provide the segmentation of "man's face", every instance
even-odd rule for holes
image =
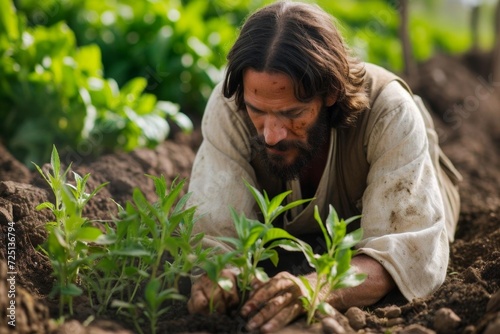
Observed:
[[[307,103],[300,102],[296,99],[292,80],[286,75],[279,73],[258,72],[252,69],[247,69],[243,75],[244,93],[244,100],[249,117],[256,129],[258,135],[251,139],[268,165],[271,172],[286,180],[297,178],[302,169],[308,165],[328,139],[329,130],[328,117],[322,99],[318,97]],[[329,98],[326,105],[332,105],[334,100]]]

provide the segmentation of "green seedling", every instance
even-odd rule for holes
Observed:
[[[192,268],[200,266],[211,250],[201,248],[202,234],[193,234],[195,207],[185,208],[189,195],[179,196],[186,181],[174,182],[168,190],[165,178],[147,175],[153,180],[158,200],[151,204],[139,189],[133,191],[133,200],[127,203],[125,208],[119,206],[119,214],[117,219],[107,227],[107,238],[113,242],[105,250],[93,272],[89,273],[89,289],[100,306],[99,312],[106,310],[108,306],[117,307],[119,312],[130,316],[138,332],[142,333],[145,327],[140,322],[142,314],[147,318],[151,333],[156,333],[158,318],[168,310],[167,300],[186,300],[179,292],[179,279],[188,276]]]
[[[232,280],[227,277],[222,276],[222,271],[227,267],[231,260],[235,256],[235,252],[228,252],[226,253],[220,253],[206,259],[202,266],[206,273],[208,278],[214,283],[209,301],[209,312],[212,314],[217,310],[219,305],[215,304],[214,297],[217,286],[227,291],[231,290],[233,286]]]
[[[307,295],[302,297],[303,306],[307,312],[307,323],[310,324],[314,321],[317,310],[323,314],[333,314],[334,310],[332,306],[325,300],[320,298],[320,293],[325,294],[326,297],[334,290],[349,287],[353,287],[362,283],[367,278],[365,274],[356,273],[350,265],[351,259],[354,254],[353,248],[362,238],[362,229],[360,228],[350,233],[346,233],[348,224],[361,216],[355,216],[350,218],[345,221],[339,218],[334,208],[330,204],[330,212],[324,224],[319,214],[318,208],[316,205],[314,217],[321,229],[326,243],[326,252],[320,255],[315,253],[311,246],[303,242],[299,242],[306,258],[310,266],[314,268],[317,276],[315,285],[312,285],[305,275],[299,277],[307,290]]]
[[[263,193],[245,181],[245,184],[252,194],[256,201],[263,215],[263,223],[257,220],[247,218],[244,214],[239,215],[231,208],[231,215],[235,226],[237,237],[219,237],[221,241],[231,244],[235,250],[232,257],[228,260],[228,264],[238,269],[237,281],[238,287],[241,293],[241,306],[244,301],[250,288],[252,280],[256,278],[264,283],[270,279],[265,271],[258,265],[262,261],[268,259],[276,266],[279,260],[279,256],[276,250],[277,247],[292,251],[301,251],[296,242],[296,238],[283,229],[272,226],[273,221],[283,213],[292,208],[312,200],[308,199],[295,201],[283,206],[282,202],[292,191],[283,192],[270,200],[265,190]],[[231,287],[224,281],[226,289]],[[216,274],[211,276],[218,277]],[[214,281],[220,284],[220,281]]]
[[[38,171],[49,185],[55,196],[55,203],[45,202],[37,206],[37,210],[47,209],[51,210],[55,217],[55,222],[47,222],[48,237],[42,248],[43,252],[50,258],[56,280],[51,295],[60,294],[60,315],[63,315],[64,307],[68,306],[70,314],[73,314],[72,298],[81,294],[82,290],[77,284],[80,270],[90,264],[94,258],[90,251],[89,243],[100,243],[103,234],[99,228],[92,226],[88,220],[82,216],[83,208],[107,183],[101,184],[90,194],[86,192],[86,186],[90,173],[82,177],[73,171],[76,186],[66,182],[66,177],[70,169],[71,165],[64,171],[61,170],[59,155],[54,145],[51,156],[52,175],[50,172],[45,173],[38,165],[34,164]]]

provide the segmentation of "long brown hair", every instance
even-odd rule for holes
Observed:
[[[328,96],[337,96],[337,102],[331,108],[333,126],[349,126],[354,124],[358,114],[367,108],[369,101],[365,91],[364,80],[365,70],[363,64],[349,54],[349,49],[346,45],[335,24],[335,19],[317,5],[280,1],[260,9],[248,18],[242,28],[239,36],[228,55],[228,63],[223,88],[224,97],[230,98],[234,96],[238,108],[244,110],[243,89],[243,74],[246,69],[251,68],[257,71],[278,72],[288,75],[295,84],[295,96],[299,101],[306,102],[318,96],[324,99]]]

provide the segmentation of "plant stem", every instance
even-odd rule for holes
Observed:
[[[307,320],[307,324],[310,325],[312,324],[316,309],[317,309],[318,299],[319,293],[323,284],[321,284],[321,277],[317,277],[317,279],[312,298],[311,303],[311,307],[308,311]]]

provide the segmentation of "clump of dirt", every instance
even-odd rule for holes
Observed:
[[[315,326],[307,327],[302,319],[286,328],[282,333],[334,333],[340,325],[346,332],[373,333],[393,332],[402,333],[497,333],[500,327],[500,217],[500,195],[498,191],[500,176],[500,97],[500,82],[495,82],[484,68],[472,68],[470,60],[481,56],[477,55],[462,57],[438,56],[419,66],[420,80],[411,88],[423,98],[431,111],[443,149],[463,176],[460,191],[462,203],[456,239],[451,245],[450,262],[445,283],[429,298],[408,302],[395,292],[374,306],[363,309],[355,308]],[[16,161],[0,144],[0,229],[5,236],[10,222],[14,222],[16,231],[16,255],[17,285],[20,297],[18,316],[28,319],[25,326],[16,327],[18,333],[46,332],[73,333],[88,333],[98,330],[105,333],[128,333],[133,331],[125,319],[96,319],[87,327],[82,325],[90,313],[81,302],[79,315],[58,327],[48,319],[58,314],[49,296],[52,285],[50,262],[36,249],[46,238],[44,223],[53,219],[48,212],[35,210],[36,205],[53,198],[43,178]],[[128,153],[109,154],[92,161],[84,161],[72,167],[80,174],[91,173],[90,189],[104,182],[110,182],[89,204],[85,213],[87,217],[98,219],[110,219],[118,212],[111,198],[122,204],[131,199],[133,189],[138,186],[150,201],[156,198],[152,181],[143,174],[164,175],[169,183],[178,177],[188,179],[200,136],[199,127],[193,136],[170,139],[154,150],[141,149]],[[221,333],[244,333],[245,320],[234,315],[220,316],[189,315],[185,303],[175,303],[160,321],[160,333],[198,332]],[[0,266],[6,266],[6,237],[0,240]],[[1,315],[4,320],[5,298],[3,292],[0,296]],[[1,321],[0,334],[8,330]],[[5,279],[2,275],[0,285],[2,290]]]

